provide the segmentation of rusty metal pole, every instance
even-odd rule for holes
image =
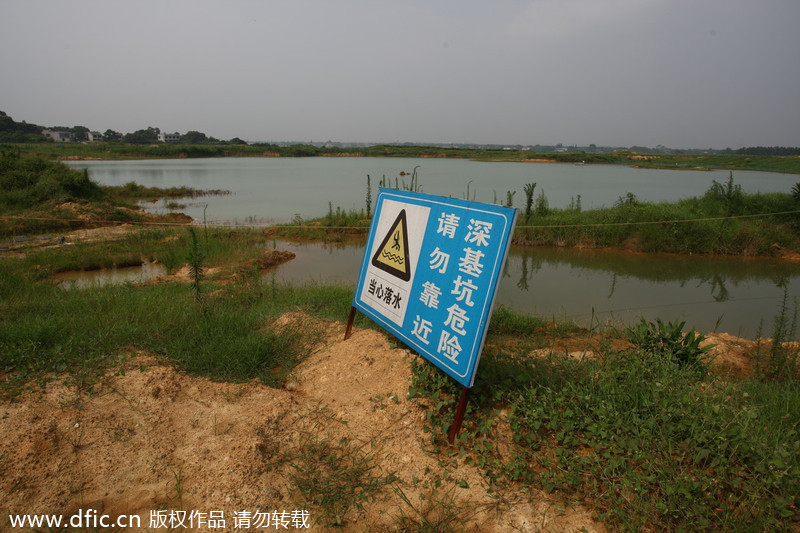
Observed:
[[[356,308],[352,305],[348,320],[345,333],[344,340],[348,340],[351,335],[353,325],[356,314]]]
[[[455,417],[448,433],[448,440],[450,444],[454,443],[455,439],[461,428],[471,389],[465,386],[463,387],[459,402],[457,407]]]

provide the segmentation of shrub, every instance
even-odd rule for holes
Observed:
[[[664,356],[675,361],[680,367],[691,366],[702,368],[701,356],[708,352],[712,346],[711,344],[701,348],[700,343],[705,339],[705,335],[696,333],[694,328],[684,335],[683,331],[685,321],[665,323],[660,319],[656,319],[656,322],[647,322],[643,317],[637,326],[626,328],[625,333],[626,339],[641,350],[658,355]]]

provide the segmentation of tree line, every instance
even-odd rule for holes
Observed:
[[[627,149],[639,153],[690,153],[729,154],[760,156],[800,156],[800,147],[762,146],[734,149],[715,150],[710,148],[705,150],[674,150],[660,145],[653,148],[638,146],[633,146]],[[556,160],[572,161],[570,153],[583,153],[582,160],[586,161],[588,157],[603,158],[597,154],[613,152],[626,149],[618,147],[599,147],[593,144],[586,147],[555,145],[536,145],[531,147],[515,146],[483,146],[459,145],[459,149],[471,148],[486,150],[529,149],[538,153],[557,153]],[[44,127],[38,125],[15,121],[4,112],[0,110],[0,143],[37,143],[54,142],[51,138],[43,134]],[[162,132],[159,128],[150,126],[130,133],[122,133],[108,128],[102,135],[103,142],[135,144],[155,144],[160,142],[159,136]],[[226,141],[215,138],[199,131],[191,130],[183,134],[176,132],[170,135],[177,143],[191,145],[247,145],[246,141],[236,137]],[[84,126],[61,127],[53,126],[46,129],[71,133],[75,142],[89,142],[90,129]],[[295,156],[312,156],[325,151],[310,144],[287,148],[291,152],[296,152]],[[411,143],[390,145],[393,152],[405,148],[418,150],[422,147]],[[372,152],[388,149],[387,145],[377,146],[364,145],[358,150]],[[269,143],[252,143],[257,146],[277,147]],[[335,147],[337,151],[348,151],[339,147]]]
[[[61,126],[45,127],[24,122],[17,122],[4,112],[0,110],[0,142],[11,143],[34,143],[53,142],[53,140],[42,132],[46,129],[70,133],[75,142],[82,142],[89,141],[90,129],[84,126],[77,126],[67,127]],[[154,144],[159,142],[160,129],[151,126],[129,133],[123,133],[110,129],[102,133],[104,142],[117,142],[133,144]],[[209,136],[201,132],[192,130],[184,134],[174,133],[177,141],[183,144],[212,144],[216,145],[235,144],[248,144],[238,137],[225,141]]]

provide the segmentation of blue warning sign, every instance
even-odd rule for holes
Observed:
[[[502,268],[506,258],[517,214],[517,209],[425,194],[380,188],[355,294],[353,305],[466,387],[472,387],[483,345]]]

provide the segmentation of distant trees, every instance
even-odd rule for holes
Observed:
[[[117,142],[122,140],[123,134],[119,132],[109,129],[107,129],[103,134],[103,139],[108,142]]]
[[[781,147],[777,146],[771,147],[765,147],[760,146],[756,147],[752,147],[740,148],[733,153],[744,155],[757,155],[780,156],[791,156],[800,155],[800,147]]]
[[[204,133],[197,131],[192,130],[185,132],[187,133],[181,136],[181,142],[187,144],[202,144],[207,143],[209,139]]]
[[[129,133],[124,135],[122,140],[127,143],[136,144],[153,144],[158,142],[158,136],[160,132],[160,128],[148,127],[148,128]]]
[[[22,143],[41,142],[46,142],[50,140],[42,135],[42,127],[34,124],[30,124],[23,122],[19,123],[15,121],[3,111],[0,111],[0,142]]]

